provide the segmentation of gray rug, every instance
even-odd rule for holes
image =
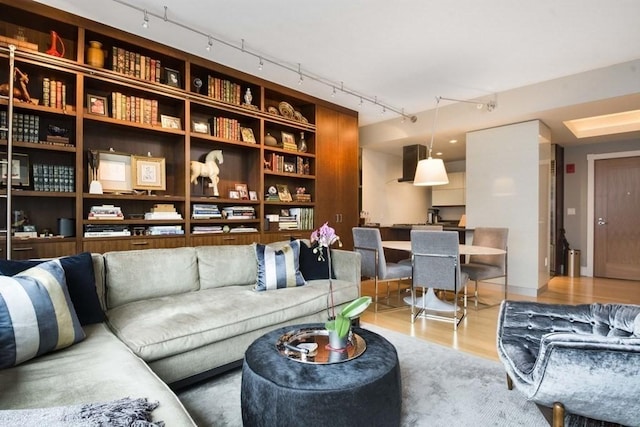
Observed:
[[[402,375],[403,397],[402,426],[447,426],[522,426],[543,427],[549,425],[535,405],[527,400],[517,390],[509,391],[506,386],[505,372],[500,363],[477,357],[418,339],[370,325],[362,326],[381,335],[393,343],[398,352]],[[236,370],[178,393],[181,400],[199,426],[233,427],[242,426],[240,406],[240,370]]]

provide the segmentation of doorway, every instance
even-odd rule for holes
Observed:
[[[588,165],[587,253],[587,275],[640,281],[640,224],[637,220],[637,213],[640,209],[640,151],[629,152],[587,155]]]

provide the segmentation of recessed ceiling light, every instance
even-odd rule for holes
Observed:
[[[640,110],[632,110],[632,111],[596,116],[586,118],[571,120],[563,122],[572,133],[578,138],[583,138],[622,133],[636,131],[640,131]]]
[[[456,139],[452,139],[448,141],[450,142],[448,143],[454,144],[458,142],[458,140]]]

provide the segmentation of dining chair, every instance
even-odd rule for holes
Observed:
[[[412,225],[411,230],[426,230],[439,231],[443,231],[443,226],[441,225],[433,225],[429,224],[425,225],[421,224],[414,224],[416,225]],[[397,262],[400,264],[408,264],[410,265],[412,261],[411,258],[407,258],[399,261]]]
[[[452,231],[411,230],[412,263],[411,310],[411,322],[414,323],[416,318],[420,316],[437,320],[452,322],[455,331],[466,314],[467,305],[466,292],[466,283],[469,277],[460,271],[458,232]],[[453,303],[448,311],[452,313],[450,317],[432,313],[440,311],[436,305],[434,309],[429,309],[429,302],[426,297],[428,295],[426,288],[449,291],[454,294]],[[416,296],[416,290],[419,286],[423,288],[422,294],[424,303],[420,304]],[[458,294],[463,291],[463,306],[460,310]],[[429,296],[441,303],[433,294]]]
[[[411,265],[402,264],[387,262],[384,253],[380,231],[376,228],[362,227],[354,227],[352,231],[354,242],[354,251],[361,253],[361,273],[363,277],[373,278],[374,282],[374,311],[378,312],[379,301],[378,290],[378,284],[384,282],[387,286],[387,303],[390,297],[389,286],[389,282],[394,281],[398,281],[398,291],[400,291],[400,281],[406,279],[410,279],[412,270]]]
[[[504,277],[504,299],[507,299],[508,275],[507,258],[508,228],[492,227],[479,227],[474,230],[472,244],[476,246],[484,246],[504,250],[506,254],[500,255],[470,255],[468,262],[461,265],[461,270],[468,274],[470,280],[475,281],[474,298],[474,305],[477,310],[479,301],[478,294],[478,281],[493,279]]]

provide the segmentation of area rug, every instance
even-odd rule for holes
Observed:
[[[520,392],[507,390],[505,372],[500,363],[468,354],[412,337],[367,324],[362,326],[383,336],[396,347],[400,361],[403,393],[402,426],[448,426],[520,426],[543,427],[549,425],[534,403],[527,401]],[[241,373],[238,369],[179,392],[179,397],[198,425],[202,427],[242,427],[240,400]]]

